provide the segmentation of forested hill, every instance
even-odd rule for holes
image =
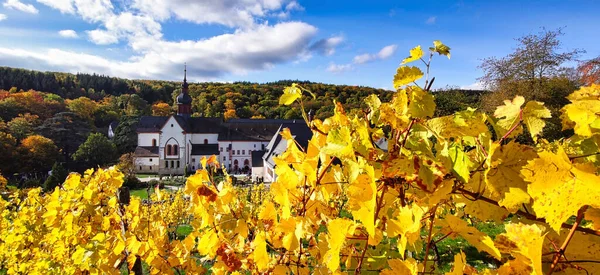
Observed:
[[[300,118],[300,113],[292,108],[279,106],[278,99],[282,92],[283,88],[294,82],[299,82],[305,87],[313,91],[320,99],[306,102],[307,108],[314,110],[319,117],[325,117],[333,111],[332,99],[342,102],[349,107],[357,107],[365,96],[374,93],[386,98],[390,95],[389,91],[367,87],[336,85],[299,81],[286,80],[262,84],[246,82],[222,83],[190,83],[190,95],[194,98],[193,109],[197,116],[219,117],[224,115],[226,109],[236,109],[235,116],[243,118],[256,117],[281,118]],[[158,102],[164,102],[172,107],[175,96],[180,92],[180,82],[151,80],[132,80],[93,74],[76,74],[34,71],[5,67],[0,67],[0,89],[14,92],[32,90],[55,94],[64,99],[73,99],[81,97],[87,97],[95,101],[101,101],[107,97],[119,97],[123,95],[137,95],[146,102],[146,106],[140,105],[140,113],[150,115],[151,110],[150,106]]]

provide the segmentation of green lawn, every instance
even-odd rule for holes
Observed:
[[[148,199],[148,193],[146,188],[141,188],[143,189],[134,189],[130,191],[130,195],[139,197],[141,199]],[[154,188],[151,188],[150,191],[150,195],[154,193]]]

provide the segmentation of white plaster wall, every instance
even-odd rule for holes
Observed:
[[[159,158],[157,157],[137,157],[136,160],[136,165],[147,165],[145,166],[152,165],[158,165],[159,161]]]
[[[167,144],[177,144],[179,151],[179,158],[182,162],[185,160],[184,156],[186,147],[186,143],[185,136],[181,127],[174,118],[171,116],[167,122],[161,130],[160,137],[160,149],[159,154],[163,159],[164,155],[164,149]],[[172,159],[173,157],[168,158]]]
[[[138,133],[138,146],[152,146],[152,140],[155,139],[156,139],[157,145],[158,147],[159,143],[159,139],[160,137],[159,133]]]
[[[152,173],[158,173],[159,169],[159,158],[157,157],[137,157],[134,163],[134,167],[135,171],[139,172]]]
[[[273,167],[272,167],[265,161],[263,161],[264,168],[263,173],[264,177],[264,181],[265,183],[269,183],[275,181],[276,175],[275,175]],[[271,176],[272,175],[274,176]]]
[[[218,133],[204,133],[200,134],[198,133],[194,133],[190,135],[191,137],[191,142],[194,144],[204,144],[204,140],[206,139],[208,140],[208,144],[214,144],[218,143]]]
[[[253,167],[252,170],[252,181],[256,182],[258,179],[259,178],[263,177],[264,175],[263,170],[264,172],[264,167]]]
[[[233,169],[234,165],[233,164],[237,158],[239,164],[239,168],[243,168],[244,160],[248,159],[251,168],[251,151],[258,151],[262,150],[263,143],[265,147],[269,144],[267,141],[263,142],[257,141],[219,141],[219,148],[220,154],[219,161],[223,164],[225,168],[229,168]],[[232,151],[228,153],[227,149],[230,144],[232,145]],[[226,156],[226,161],[223,161],[223,156]]]

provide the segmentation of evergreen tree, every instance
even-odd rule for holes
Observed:
[[[55,162],[52,168],[51,174],[46,180],[43,185],[43,190],[46,192],[50,192],[53,190],[62,183],[63,183],[68,175],[68,174],[67,170],[60,164],[61,163]]]

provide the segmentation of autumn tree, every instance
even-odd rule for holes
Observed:
[[[225,107],[226,109],[224,113],[224,119],[227,120],[234,118],[238,118],[237,114],[236,113],[235,105],[231,99],[227,99],[225,103]]]
[[[580,75],[580,79],[583,85],[600,84],[600,56],[592,59],[581,62],[577,68],[577,70]]]
[[[107,137],[99,133],[94,133],[89,135],[87,139],[77,150],[72,156],[73,160],[78,162],[86,168],[95,168],[99,166],[104,166],[108,164],[114,163],[117,158],[117,148]]]
[[[92,123],[94,118],[94,114],[98,107],[97,103],[90,99],[86,97],[80,97],[73,100],[67,100],[67,107],[71,112],[75,113],[84,119]]]
[[[126,153],[121,155],[118,162],[117,167],[125,176],[127,178],[133,175],[135,175],[135,164],[134,166],[135,157],[134,153]]]
[[[59,151],[53,141],[48,138],[38,135],[32,135],[22,140],[18,150],[21,152],[22,168],[23,171],[47,171],[51,168],[51,164],[56,161]]]
[[[7,173],[15,172],[16,162],[15,164],[14,159],[16,152],[16,145],[17,141],[10,133],[0,132],[0,156],[2,156],[0,159],[0,170],[1,170]]]
[[[57,114],[51,118],[45,120],[41,125],[36,128],[36,132],[54,141],[55,143],[61,151],[67,162],[67,168],[69,168],[68,162],[71,154],[73,154],[81,144],[85,141],[91,130],[90,125],[75,113],[67,112],[63,112]]]
[[[19,114],[19,116],[13,119],[7,123],[7,127],[9,131],[17,140],[21,140],[34,133],[34,127],[37,127],[39,124],[39,117],[36,115],[32,115],[29,113],[24,114]]]
[[[494,57],[485,58],[479,67],[485,73],[478,79],[488,88],[495,92],[484,100],[484,107],[490,109],[500,104],[504,98],[511,98],[518,94],[533,100],[539,100],[544,101],[548,96],[548,79],[563,77],[564,70],[562,66],[567,62],[575,60],[583,51],[578,49],[563,51],[559,37],[563,35],[562,29],[550,30],[543,30],[536,34],[532,34],[516,39],[517,43],[516,49],[508,55],[500,58]],[[573,91],[566,91],[563,97],[567,95]]]
[[[167,116],[171,115],[172,111],[171,112],[171,107],[169,104],[162,102],[158,102],[152,105],[152,115],[155,116]]]
[[[536,34],[532,34],[516,39],[517,47],[513,52],[502,58],[492,57],[484,59],[480,66],[484,74],[479,80],[492,92],[482,96],[481,108],[490,113],[507,98],[512,98],[518,95],[524,96],[527,100],[536,100],[545,103],[552,113],[552,117],[548,122],[548,126],[543,134],[544,137],[552,140],[564,136],[559,116],[560,109],[569,102],[565,98],[576,89],[578,81],[571,76],[571,69],[564,67],[565,63],[575,60],[583,51],[578,49],[568,50],[563,50],[560,38],[563,34],[562,29],[552,30],[543,30]]]

